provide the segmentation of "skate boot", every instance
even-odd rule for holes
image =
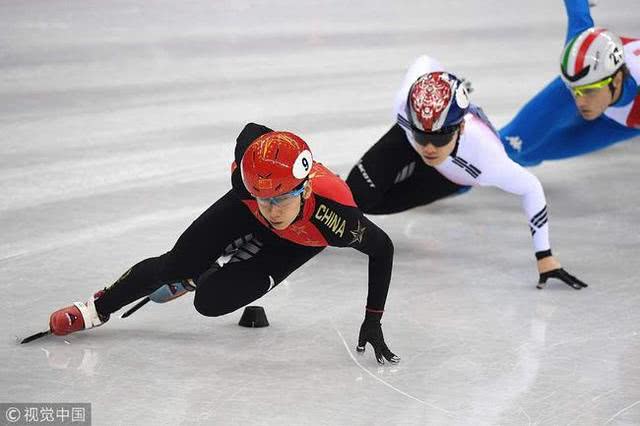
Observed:
[[[74,332],[99,326],[106,322],[109,318],[109,315],[99,315],[95,307],[95,301],[104,294],[104,290],[100,290],[91,298],[86,303],[76,302],[72,305],[59,310],[51,314],[49,324],[51,333],[60,336],[66,335]]]

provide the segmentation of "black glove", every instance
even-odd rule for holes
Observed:
[[[374,349],[376,359],[379,364],[384,364],[385,360],[395,364],[399,362],[400,358],[391,352],[384,341],[380,320],[382,316],[382,312],[373,312],[367,311],[365,315],[365,319],[362,324],[360,329],[358,341],[357,352],[364,353],[366,343],[370,343]]]
[[[539,281],[537,288],[542,289],[546,287],[546,281],[550,278],[555,278],[560,280],[574,289],[579,290],[584,287],[588,287],[588,285],[572,275],[567,272],[562,268],[559,268],[540,274]]]

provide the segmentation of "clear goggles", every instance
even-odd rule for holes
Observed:
[[[608,86],[613,80],[613,75],[602,80],[592,83],[584,85],[573,87],[570,89],[575,97],[579,97],[592,94],[598,89]]]
[[[256,197],[258,203],[265,206],[270,205],[280,205],[284,204],[288,201],[300,195],[304,192],[305,187],[304,183],[297,188],[287,193],[277,196],[268,198],[264,198]]]

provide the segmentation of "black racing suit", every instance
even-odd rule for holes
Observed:
[[[148,295],[163,285],[190,278],[196,282],[194,306],[202,315],[217,316],[229,313],[261,297],[327,246],[352,247],[369,255],[369,289],[367,303],[367,309],[383,311],[392,271],[393,245],[387,234],[366,218],[356,206],[346,184],[322,165],[316,162],[309,177],[313,193],[304,203],[298,218],[284,231],[276,231],[260,216],[255,200],[244,188],[237,166],[232,174],[232,189],[201,214],[184,232],[170,251],[160,256],[143,260],[128,270],[95,302],[98,312],[105,316],[138,299]],[[234,162],[239,165],[245,148],[259,136],[272,130],[250,122],[238,137]],[[215,262],[235,242],[237,250],[243,250],[242,242],[251,238],[254,250],[243,252],[240,261],[230,262],[221,267]]]

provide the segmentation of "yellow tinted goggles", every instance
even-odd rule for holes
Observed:
[[[612,76],[604,79],[596,82],[592,83],[571,88],[573,94],[577,97],[586,95],[595,90],[604,87],[608,85],[612,82],[613,78]]]

